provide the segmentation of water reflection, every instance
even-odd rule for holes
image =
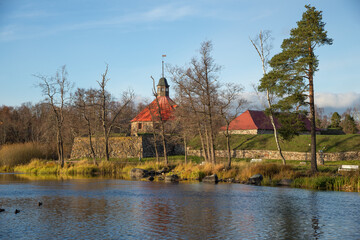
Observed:
[[[173,184],[127,181],[112,179],[39,179],[35,180],[24,175],[0,175],[0,207],[5,208],[6,212],[0,213],[0,239],[111,239],[360,239],[360,202],[358,193],[349,193],[310,191],[298,189],[258,187],[235,184],[208,185],[199,183]],[[20,214],[15,215],[13,211],[16,208],[21,209]],[[42,201],[44,206],[37,206],[38,201]]]

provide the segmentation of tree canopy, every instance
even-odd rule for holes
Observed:
[[[314,88],[313,77],[318,68],[319,63],[318,58],[315,54],[315,50],[320,46],[325,45],[331,45],[333,40],[327,36],[327,31],[325,31],[325,24],[322,20],[322,11],[318,11],[310,5],[305,5],[306,10],[303,14],[301,20],[297,22],[297,27],[290,30],[290,37],[283,40],[281,47],[282,51],[271,58],[269,63],[272,70],[263,76],[260,83],[259,90],[263,91],[270,88],[279,99],[278,103],[272,106],[282,112],[288,113],[288,117],[293,115],[289,113],[304,114],[305,106],[310,106],[311,138],[311,164],[313,173],[317,171],[316,160],[316,136],[315,115]]]

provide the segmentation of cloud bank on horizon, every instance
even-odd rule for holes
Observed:
[[[329,113],[337,112],[341,114],[349,108],[354,108],[352,107],[360,108],[360,93],[349,92],[347,93],[315,93],[315,103],[317,107],[323,108],[326,114],[331,114]],[[243,96],[249,103],[248,109],[263,109],[267,107],[267,104],[265,95],[260,94],[253,92],[248,92],[244,93],[243,92]]]
[[[341,113],[342,112],[344,112],[347,108],[354,107],[360,107],[360,93],[353,92],[350,92],[346,93],[315,93],[315,104],[319,107],[323,108],[328,112],[333,112],[337,111]]]

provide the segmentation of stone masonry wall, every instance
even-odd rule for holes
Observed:
[[[109,140],[109,151],[110,157],[122,158],[137,157],[142,156],[142,137],[110,137]],[[89,143],[89,139],[86,137],[77,137],[74,141],[71,154],[71,159],[87,157],[91,157],[91,152]],[[93,141],[94,149],[97,157],[105,157],[105,147],[104,138],[98,138]]]
[[[141,135],[143,136],[119,137],[113,137],[109,138],[109,152],[111,158],[123,158],[154,157],[155,155],[154,143],[152,135]],[[88,157],[92,157],[89,143],[89,139],[86,137],[77,137],[74,141],[71,154],[71,159],[74,159]],[[101,158],[105,157],[105,149],[104,138],[95,138],[93,141],[93,145],[95,150],[96,156]],[[167,149],[168,155],[180,155],[185,153],[182,147],[172,143],[168,140]],[[163,154],[163,147],[160,140],[157,141],[157,149],[160,156],[164,155]]]
[[[237,158],[247,158],[276,159],[281,159],[280,155],[279,155],[278,151],[260,150],[232,150],[231,153],[232,157]],[[331,161],[354,160],[360,160],[360,152],[344,152],[340,153],[322,153],[324,161]],[[295,160],[306,161],[311,159],[310,153],[302,152],[282,152],[286,160]],[[194,150],[188,149],[188,154],[196,156],[202,156],[201,150]],[[216,150],[216,156],[221,157],[227,157],[227,150]],[[321,154],[317,153],[317,159],[320,160],[320,155]]]

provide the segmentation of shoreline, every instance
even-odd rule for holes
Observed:
[[[319,166],[319,174],[311,175],[308,165],[302,165],[295,163],[284,165],[271,161],[266,161],[259,163],[250,163],[246,161],[234,162],[231,169],[227,169],[224,164],[218,164],[214,165],[207,163],[203,164],[199,164],[192,162],[186,164],[180,161],[171,163],[167,166],[161,163],[150,161],[138,163],[130,162],[130,163],[111,161],[110,162],[102,161],[95,165],[89,159],[68,163],[62,169],[55,161],[50,161],[35,159],[28,164],[17,166],[12,169],[8,168],[2,173],[22,174],[42,177],[51,176],[55,179],[64,177],[66,178],[83,177],[87,178],[96,177],[102,177],[127,180],[154,181],[165,181],[165,177],[176,175],[176,181],[183,182],[201,182],[207,177],[216,174],[219,183],[229,183],[240,184],[249,183],[251,177],[257,174],[261,174],[262,179],[254,185],[280,187],[285,186],[295,188],[340,191],[345,191],[360,192],[360,176],[359,171],[345,172],[341,174],[337,172],[338,165],[333,162],[329,165]],[[131,177],[130,171],[137,168],[148,172],[148,175],[144,175],[135,179]],[[154,178],[152,180],[148,179],[150,177]]]

